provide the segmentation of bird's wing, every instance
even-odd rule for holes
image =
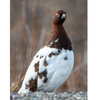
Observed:
[[[39,73],[42,73],[43,71],[47,73],[46,76],[47,77],[38,78],[38,90],[45,90],[43,91],[47,90],[51,86],[57,87],[53,84],[57,84],[59,85],[61,84],[66,80],[70,73],[73,67],[74,62],[73,51],[71,51],[63,49],[62,50],[54,48],[50,48],[46,46],[42,49],[44,51],[39,51],[41,52],[37,53],[37,55],[41,55],[41,53],[43,57],[44,55],[43,59],[40,60],[39,71]],[[44,83],[46,82],[47,84]],[[58,79],[60,80],[57,80]]]

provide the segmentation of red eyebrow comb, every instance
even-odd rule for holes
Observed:
[[[54,13],[58,15],[60,14],[56,13]]]

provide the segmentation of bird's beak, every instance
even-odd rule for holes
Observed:
[[[67,18],[66,14],[62,14],[61,19],[63,19]]]

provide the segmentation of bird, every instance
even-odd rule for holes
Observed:
[[[72,44],[63,26],[63,24],[65,21],[67,17],[67,13],[63,10],[59,10],[54,14],[52,22],[52,30],[49,37],[44,45],[36,54],[33,58],[33,59],[30,65],[29,66],[28,70],[26,72],[25,77],[22,83],[22,85],[18,92],[18,94],[22,93],[26,93],[38,91],[51,92],[55,92],[58,87],[64,83],[70,74],[73,68],[74,64],[74,53],[72,48]]]

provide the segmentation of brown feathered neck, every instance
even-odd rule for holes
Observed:
[[[70,39],[69,39],[67,34],[63,26],[63,24],[59,25],[57,25],[53,24],[52,27],[52,31],[46,43],[47,46],[51,48],[56,48],[61,50],[63,48],[66,50],[70,50],[71,51],[72,50],[72,46],[70,45],[72,45]]]

